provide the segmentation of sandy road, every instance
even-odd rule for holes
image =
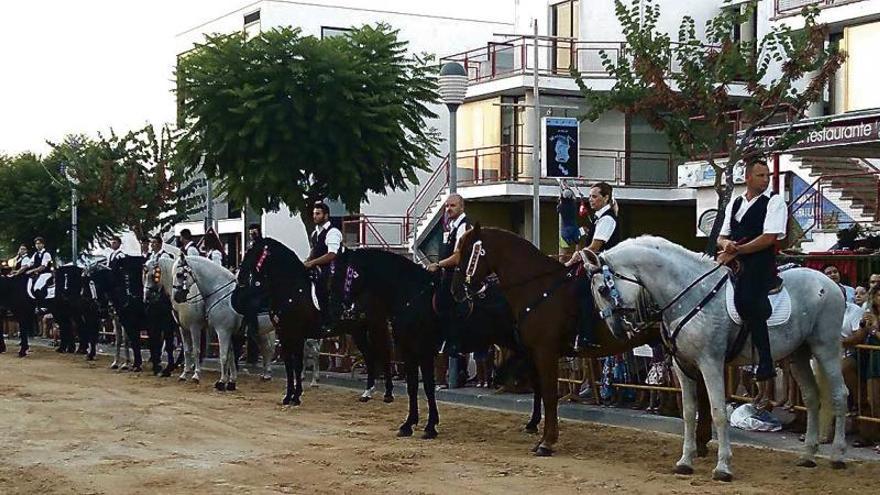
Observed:
[[[526,418],[518,415],[441,404],[441,438],[431,441],[395,438],[396,428],[405,415],[405,401],[357,403],[355,392],[328,387],[305,391],[303,407],[288,409],[278,406],[282,383],[242,379],[236,392],[218,393],[210,385],[216,377],[209,372],[201,385],[107,370],[107,360],[87,363],[80,358],[39,349],[25,361],[8,354],[0,355],[0,494],[185,493],[189,494],[254,493],[459,493],[599,493],[613,490],[617,493],[875,493],[880,481],[880,463],[852,463],[847,471],[832,471],[824,459],[814,471],[794,468],[791,454],[741,447],[734,449],[735,483],[723,484],[711,481],[712,459],[700,459],[694,477],[678,477],[669,472],[681,449],[679,437],[590,424],[563,422],[557,456],[537,459],[526,452],[537,439],[520,431]]]

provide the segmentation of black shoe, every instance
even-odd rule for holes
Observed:
[[[20,348],[18,355],[19,358],[23,358],[27,356],[29,347],[25,346]]]

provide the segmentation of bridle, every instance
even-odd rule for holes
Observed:
[[[611,300],[611,305],[600,311],[600,316],[604,319],[613,315],[618,316],[630,329],[627,333],[634,334],[655,323],[659,320],[662,326],[662,337],[670,354],[674,356],[677,350],[676,339],[683,327],[718,293],[729,278],[729,274],[725,274],[702,299],[699,303],[681,318],[672,330],[668,329],[665,323],[664,313],[668,310],[698,284],[725,265],[719,264],[701,275],[682,290],[664,306],[660,307],[654,302],[643,283],[636,278],[616,273],[605,257],[597,256],[604,285],[597,290],[600,294]],[[640,286],[639,296],[635,307],[626,307],[622,305],[619,291],[614,283],[615,278]],[[635,312],[643,323],[635,325],[626,318],[626,314]]]
[[[172,286],[173,292],[181,291],[182,293],[189,294],[191,288],[187,283],[188,279],[192,277],[193,285],[198,289],[196,293],[186,298],[182,301],[175,301],[179,304],[196,304],[200,302],[207,303],[215,295],[221,291],[235,284],[237,280],[235,278],[206,294],[202,294],[197,278],[191,267],[181,257],[182,263],[178,266],[178,271],[175,275],[175,279],[183,280],[179,283],[175,282]],[[231,296],[235,289],[227,292],[221,297],[211,303],[205,311],[206,318],[214,308],[225,299]]]

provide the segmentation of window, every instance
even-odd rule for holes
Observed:
[[[854,111],[880,107],[880,94],[876,90],[872,83],[880,78],[880,68],[876,62],[876,50],[880,43],[880,22],[873,22],[844,28],[844,35],[841,49],[847,53],[846,61],[841,69],[844,73],[842,111]]]
[[[335,37],[340,36],[348,36],[353,29],[347,28],[321,26],[321,38],[323,39]]]
[[[243,29],[246,39],[250,39],[259,34],[261,30],[261,14],[260,10],[258,10],[244,15],[243,24]]]
[[[552,36],[563,38],[579,38],[579,0],[568,0],[551,6]],[[554,47],[552,53],[554,73],[567,74],[576,62],[575,57],[576,47],[574,42],[565,40],[556,40],[552,43]]]

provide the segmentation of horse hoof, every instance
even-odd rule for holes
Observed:
[[[429,440],[434,439],[438,437],[438,433],[435,428],[431,427],[424,429],[424,431],[422,437],[422,439]]]
[[[287,396],[284,396],[282,400],[282,405],[285,406],[289,405],[291,401],[291,397]]]
[[[383,402],[386,403],[393,403],[394,401],[394,397],[390,395],[385,395],[383,398]]]
[[[261,375],[260,378],[260,380],[265,382],[270,381],[271,381],[272,377],[271,375]]]
[[[831,464],[831,468],[835,470],[844,470],[848,467],[844,461],[832,461]]]
[[[701,458],[707,457],[709,453],[708,448],[706,445],[698,445],[696,451],[696,457]]]
[[[190,380],[195,384],[199,384],[200,383],[200,379],[198,377],[194,377]]]
[[[141,366],[133,366],[130,371],[134,373],[140,373],[143,371]]]
[[[235,391],[236,389],[236,383],[234,382],[229,382],[226,387],[227,391]]]
[[[537,434],[539,430],[538,429],[537,425],[529,424],[527,424],[524,429],[525,432],[529,434]]]
[[[817,465],[814,460],[808,459],[799,459],[796,464],[798,467],[811,468],[815,468]]]
[[[692,467],[684,464],[679,464],[674,467],[673,474],[686,475],[691,475],[695,472]]]
[[[534,452],[535,456],[542,457],[549,457],[553,455],[553,450],[549,448],[539,445]]]
[[[119,369],[119,365],[115,363],[112,363],[109,368],[110,369],[114,370]]]
[[[413,431],[411,426],[401,426],[398,431],[397,436],[400,437],[410,437],[413,435]]]
[[[225,391],[226,389],[226,384],[221,381],[218,380],[214,385],[215,389],[219,391]]]
[[[731,473],[715,470],[717,471],[713,471],[713,480],[727,483],[732,481],[733,477]]]
[[[360,396],[358,400],[359,402],[364,403],[369,402],[371,399],[371,397],[365,396]]]
[[[295,406],[300,406],[301,404],[301,400],[298,398],[295,397],[291,399],[290,405]]]
[[[87,361],[95,361],[95,356],[93,355],[88,355],[86,358]]]
[[[187,380],[188,379],[184,376],[180,376],[178,379],[179,382],[186,382]]]

